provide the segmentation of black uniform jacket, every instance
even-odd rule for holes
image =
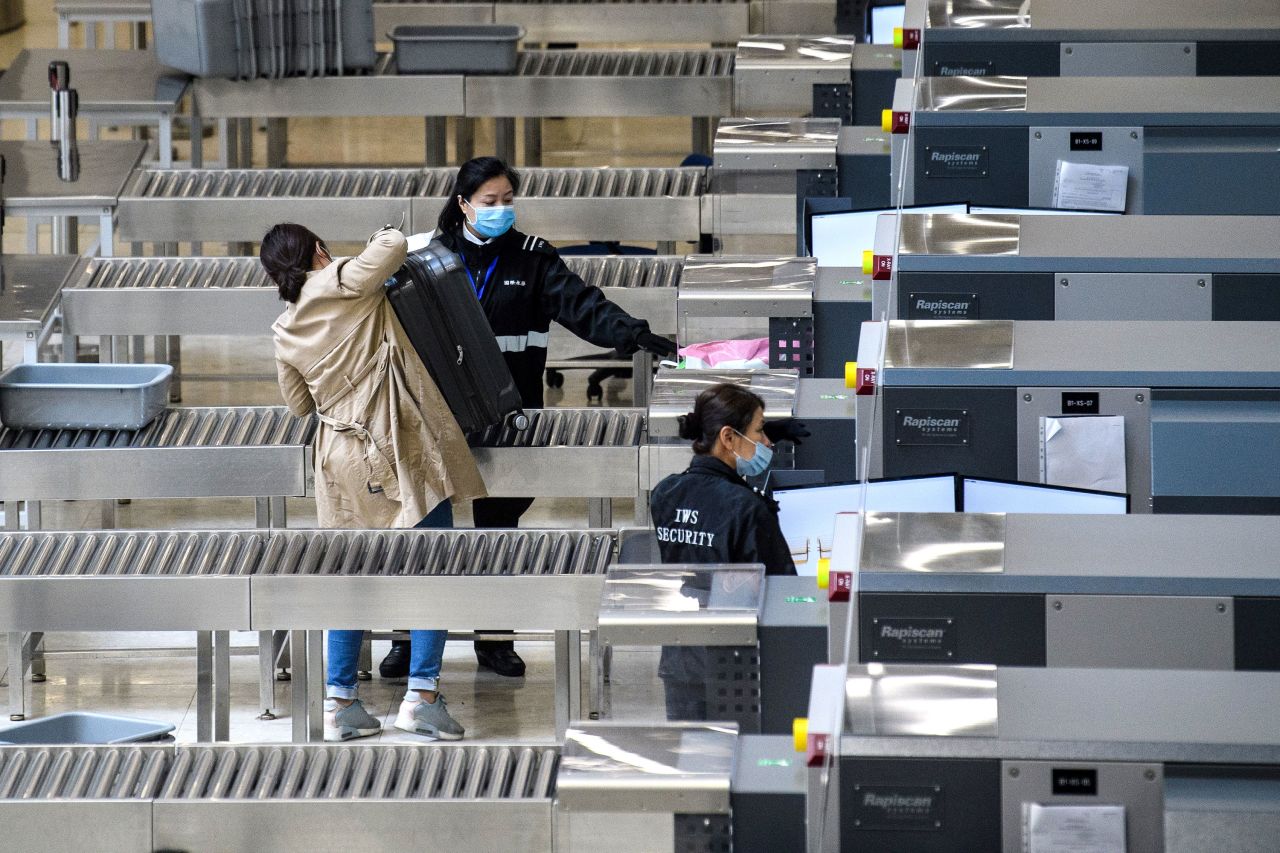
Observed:
[[[779,525],[777,503],[755,491],[735,471],[712,455],[697,455],[685,472],[669,476],[659,483],[651,495],[651,514],[663,563],[763,563],[769,575],[795,575],[796,570]]]
[[[649,330],[647,322],[631,316],[567,268],[554,247],[541,238],[512,229],[480,246],[468,240],[460,231],[438,235],[441,242],[464,259],[485,312],[526,408],[540,408],[543,404],[543,374],[547,358],[548,334],[551,322],[556,320],[575,334],[601,347],[616,349],[626,356],[637,351],[636,336]]]

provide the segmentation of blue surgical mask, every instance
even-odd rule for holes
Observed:
[[[514,205],[507,205],[487,207],[476,207],[468,203],[474,212],[475,218],[469,222],[480,235],[490,238],[496,238],[507,232],[513,225],[515,221]]]
[[[745,478],[759,475],[767,471],[772,459],[772,449],[760,442],[753,442],[743,434],[735,430],[739,436],[755,445],[754,455],[749,458],[744,458],[735,452],[735,466],[738,474]]]

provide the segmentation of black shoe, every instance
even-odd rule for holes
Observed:
[[[391,649],[387,656],[380,662],[379,671],[381,678],[391,680],[404,680],[408,677],[410,662],[410,643],[406,641],[392,640]]]
[[[487,668],[502,676],[513,678],[522,677],[525,673],[525,663],[512,648],[500,648],[491,650],[476,649],[476,655],[479,665],[483,668]]]

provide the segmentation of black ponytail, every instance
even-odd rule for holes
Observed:
[[[469,160],[460,167],[453,186],[439,215],[437,226],[437,234],[454,233],[463,227],[464,215],[458,203],[458,197],[468,201],[484,183],[494,178],[504,176],[508,179],[515,194],[519,194],[521,180],[518,172],[496,157],[485,156]]]
[[[764,408],[764,402],[759,396],[739,385],[724,383],[707,388],[698,397],[693,411],[678,418],[679,437],[692,441],[694,454],[703,455],[709,453],[714,447],[721,429],[727,426],[741,433],[745,433],[756,413]]]
[[[311,271],[317,249],[328,251],[322,240],[306,227],[292,223],[281,223],[272,227],[264,237],[260,249],[260,260],[266,273],[277,284],[280,300],[296,304],[306,280],[307,273]]]

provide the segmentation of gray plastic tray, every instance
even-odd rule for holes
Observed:
[[[151,421],[166,407],[173,368],[168,365],[89,364],[19,364],[0,374],[0,425],[19,429],[140,429]]]
[[[35,720],[15,724],[0,730],[0,744],[111,744],[153,740],[163,737],[174,730],[174,725],[133,718],[86,712],[67,712]]]
[[[511,74],[516,70],[518,45],[524,34],[523,28],[513,25],[400,25],[387,34],[393,43],[397,68],[400,74],[442,74],[446,73]]]

